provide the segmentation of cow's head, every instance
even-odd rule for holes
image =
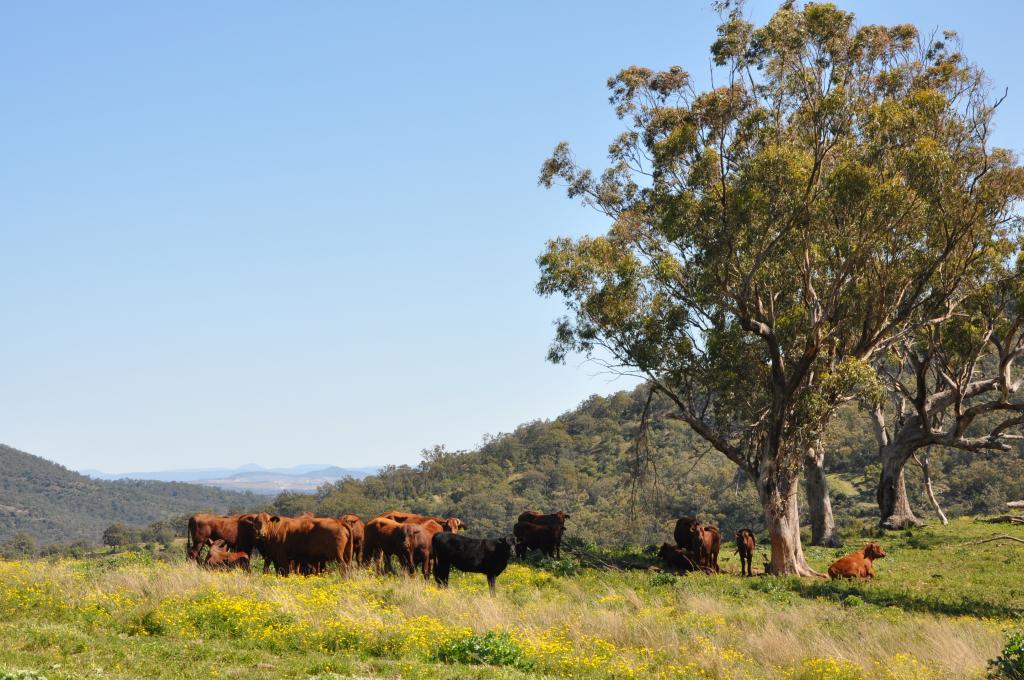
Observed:
[[[865,545],[864,552],[865,557],[873,560],[882,558],[886,556],[886,553],[880,544],[876,542],[870,542]]]
[[[468,528],[466,524],[459,519],[454,517],[443,520],[442,525],[445,531],[452,533],[457,533],[461,530],[464,530]]]
[[[563,523],[572,516],[568,515],[570,514],[564,513],[563,511],[559,511],[553,514],[559,518],[559,520]]]
[[[262,539],[267,537],[271,529],[276,523],[280,522],[281,517],[263,512],[263,513],[242,516],[239,520],[240,524],[245,524],[251,527],[257,537]]]
[[[512,550],[512,544],[507,537],[502,537],[495,540],[496,553],[506,560],[510,557]]]
[[[661,558],[665,560],[669,560],[674,553],[676,548],[669,543],[665,542],[661,547],[658,554]]]
[[[702,525],[698,523],[694,523],[689,526],[689,532],[695,539],[697,541],[702,543],[704,539],[705,529]]]

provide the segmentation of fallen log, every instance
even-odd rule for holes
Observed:
[[[1007,506],[1011,508],[1024,508],[1024,499],[1019,501],[1007,502]]]

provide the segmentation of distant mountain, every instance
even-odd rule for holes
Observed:
[[[321,464],[306,464],[283,468],[266,468],[252,463],[236,468],[207,468],[124,473],[107,473],[96,470],[81,470],[92,478],[108,480],[127,479],[188,482],[238,491],[250,491],[262,494],[276,494],[282,491],[313,491],[325,483],[338,481],[347,477],[361,479],[378,472],[378,467],[346,468]]]
[[[0,444],[0,543],[19,531],[26,531],[43,543],[85,541],[98,543],[105,528],[116,522],[137,526],[145,526],[155,521],[201,511],[224,512],[262,507],[267,499],[263,496],[179,482],[139,480],[105,480],[93,479],[47,460]]]

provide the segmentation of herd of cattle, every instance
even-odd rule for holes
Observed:
[[[346,570],[354,562],[375,565],[379,572],[393,572],[392,557],[410,576],[418,567],[426,579],[432,572],[437,583],[446,587],[451,569],[485,574],[493,595],[497,576],[503,572],[512,553],[513,543],[506,538],[486,539],[471,538],[460,534],[468,526],[458,518],[442,518],[392,510],[366,522],[352,513],[338,518],[316,517],[311,512],[295,517],[255,513],[227,516],[196,514],[189,518],[186,548],[188,559],[199,562],[204,548],[208,548],[203,564],[211,568],[249,568],[253,550],[257,551],[264,557],[264,573],[273,565],[278,575],[319,573],[335,564]],[[516,554],[522,558],[532,548],[547,555],[559,555],[565,521],[569,516],[562,512],[547,515],[530,511],[522,513],[514,528]]]
[[[419,568],[426,579],[433,575],[438,585],[447,586],[451,568],[486,575],[491,594],[495,594],[495,578],[505,570],[514,547],[517,557],[523,558],[530,550],[538,550],[546,556],[559,557],[567,513],[544,514],[533,511],[522,512],[513,528],[514,541],[503,538],[477,539],[459,534],[468,526],[456,517],[442,518],[392,510],[365,522],[352,513],[338,518],[317,517],[307,512],[295,518],[259,513],[224,516],[198,513],[189,518],[186,550],[189,559],[217,569],[240,568],[249,570],[253,551],[258,551],[264,558],[264,573],[273,565],[278,575],[319,573],[335,564],[347,570],[354,562],[371,565],[381,573],[393,573],[392,557],[397,558],[401,568],[411,576]],[[674,529],[675,546],[664,542],[658,555],[670,569],[719,573],[718,557],[721,547],[721,532],[715,527],[703,525],[691,516],[678,519]],[[829,566],[830,578],[873,578],[872,560],[886,556],[880,545],[871,542],[863,549],[842,558]],[[753,576],[752,562],[756,544],[754,533],[747,528],[736,533],[736,551],[741,559],[741,574]],[[205,559],[201,559],[203,548],[209,548]]]

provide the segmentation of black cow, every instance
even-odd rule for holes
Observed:
[[[432,557],[435,561],[434,576],[437,583],[442,586],[447,587],[451,567],[467,572],[482,573],[486,575],[491,596],[495,596],[495,580],[506,568],[512,549],[510,542],[506,538],[492,539],[476,539],[449,532],[439,532],[434,535],[432,541]]]

